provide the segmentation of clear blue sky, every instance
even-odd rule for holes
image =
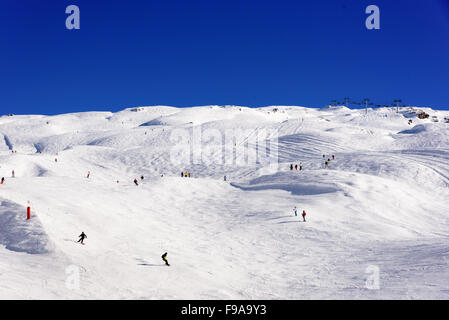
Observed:
[[[214,104],[229,104],[251,106],[284,105],[325,106],[333,99],[340,100],[347,96],[357,101],[365,97],[385,105],[398,97],[408,104],[449,110],[449,0],[268,0],[140,0],[57,0],[0,0],[0,113],[24,114],[29,113],[52,114],[92,110],[116,110],[139,105],[169,105],[181,107]],[[79,5],[81,13],[81,30],[67,30],[65,7],[71,4]],[[380,8],[380,30],[366,30],[365,25],[365,7],[373,3]]]

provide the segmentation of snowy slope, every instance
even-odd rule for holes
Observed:
[[[424,109],[439,120],[419,119],[408,109],[352,110],[342,107],[316,109],[303,107],[277,106],[258,108],[209,106],[188,108],[159,106],[126,109],[117,113],[91,112],[52,116],[30,115],[0,117],[0,175],[7,179],[0,189],[0,298],[33,299],[411,299],[449,299],[449,124],[443,121],[449,112]],[[270,141],[267,150],[278,152],[268,162],[248,160],[256,149],[255,138]],[[379,270],[379,290],[365,287],[372,268]],[[307,223],[293,214],[293,206],[307,212]],[[85,247],[75,242],[82,230],[88,235]],[[32,220],[25,220],[28,200],[32,209]],[[167,251],[170,267],[164,266],[160,256]],[[323,154],[329,159],[333,153],[336,157],[325,169]],[[303,171],[290,170],[290,164],[303,164]],[[180,172],[191,171],[192,178],[180,178]],[[235,153],[235,162],[223,161],[230,153]],[[173,150],[192,152],[187,159]],[[235,138],[223,146],[230,131]],[[133,184],[134,177],[139,179],[139,187]],[[79,279],[79,287],[73,285],[73,279]]]

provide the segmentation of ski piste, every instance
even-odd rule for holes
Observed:
[[[6,135],[16,154],[0,143],[0,176],[6,179],[0,190],[0,270],[9,270],[1,274],[0,298],[73,299],[129,298],[192,299],[301,299],[305,298],[382,299],[425,298],[448,299],[449,268],[444,268],[447,257],[449,161],[447,111],[425,109],[429,119],[419,119],[407,108],[401,109],[351,110],[345,107],[317,108],[277,106],[258,108],[209,106],[192,108],[179,108],[158,106],[110,112],[73,113],[54,116],[24,115],[0,118],[0,142]],[[217,141],[226,142],[229,132],[235,134],[236,145],[230,145],[235,157],[240,149],[265,145],[277,150],[276,163],[238,163],[246,154],[231,164],[224,162],[226,146],[217,149]],[[189,137],[181,146],[187,150],[200,148],[205,162],[190,163],[173,161],[171,152],[178,142],[169,138],[180,132]],[[67,266],[82,264],[82,292],[68,291],[65,286]],[[379,273],[381,290],[370,290],[365,287],[365,279]],[[90,250],[80,250],[72,245],[83,230]],[[164,269],[161,256],[165,251],[176,268]],[[272,139],[264,145],[252,140],[265,135]],[[138,187],[132,182],[142,176],[146,178]],[[31,219],[26,221],[28,201],[31,208]],[[35,279],[49,279],[47,288]],[[180,177],[181,172],[191,172],[191,177]],[[300,163],[302,171],[289,169]],[[300,215],[304,209],[306,225]],[[223,139],[213,139],[219,132]],[[322,164],[330,158],[327,169]],[[434,115],[440,122],[431,121]],[[16,177],[10,178],[13,169]]]

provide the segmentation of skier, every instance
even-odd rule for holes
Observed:
[[[335,156],[333,154],[332,156],[332,160],[335,160]]]
[[[5,180],[5,178],[3,176],[1,179],[1,184],[3,184]]]
[[[184,172],[181,172],[181,177],[184,177]]]
[[[293,210],[295,215],[296,217],[297,215],[297,210],[296,205]]]
[[[305,218],[306,214],[305,210],[304,209],[302,213],[303,221],[304,222],[306,222]]]
[[[186,170],[185,175],[186,178],[188,176],[188,172]]]
[[[326,160],[325,162],[325,166],[327,169],[328,165],[328,162]]]
[[[136,185],[137,186],[138,186],[137,179],[135,177],[134,182]]]
[[[298,170],[302,171],[302,162],[300,162],[300,166],[299,167],[300,169]]]
[[[57,158],[55,158],[55,162],[57,162]]]
[[[190,171],[188,174],[189,179],[191,176]]]
[[[87,177],[89,180],[90,175],[90,171],[88,171]]]
[[[298,169],[298,165],[296,163],[295,168],[296,172]]]
[[[12,171],[12,177],[14,178],[15,177],[15,173],[13,169]]]
[[[290,170],[293,170],[293,164],[290,165]]]
[[[167,252],[165,252],[161,257],[163,261],[164,261],[167,266],[170,266],[166,258],[167,256]]]
[[[142,182],[144,180],[144,176],[142,174],[141,178]]]
[[[80,239],[76,242],[81,242],[81,244],[84,244],[83,241],[86,237],[87,239],[87,235],[83,232],[79,235]]]
[[[226,181],[226,174],[224,177],[224,181]]]

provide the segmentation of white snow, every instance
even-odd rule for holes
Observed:
[[[0,299],[449,299],[449,123],[442,122],[449,112],[425,109],[430,119],[417,119],[409,108],[355,110],[339,107],[317,109],[304,107],[274,106],[259,108],[208,106],[187,108],[155,107],[130,108],[119,112],[88,112],[52,116],[28,115],[0,117],[0,176],[7,179],[0,189]],[[270,149],[277,149],[277,157],[267,162],[250,163],[245,156],[237,155],[236,163],[222,163],[229,152],[222,144],[228,131],[237,135],[229,146],[236,152],[245,146],[254,151],[253,138],[268,134]],[[181,146],[193,152],[192,160],[173,155],[173,150]],[[379,290],[365,284],[373,275],[371,270],[379,270]],[[294,206],[307,212],[305,223],[293,213]],[[83,230],[88,236],[83,246],[75,242]],[[303,171],[290,170],[290,164],[302,161]],[[337,157],[325,169],[323,155]],[[25,220],[28,200],[32,210],[32,220]],[[161,255],[167,251],[170,267],[164,266]],[[189,133],[187,138],[176,143],[179,132]],[[197,130],[207,133],[198,144]],[[180,178],[185,170],[192,174],[192,178]],[[196,151],[204,158],[194,161]],[[139,187],[133,184],[134,177],[139,180]]]

